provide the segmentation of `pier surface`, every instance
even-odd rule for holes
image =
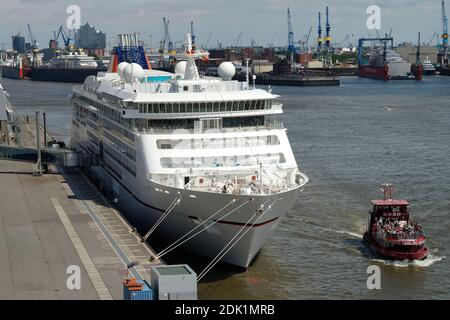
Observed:
[[[88,180],[84,175],[74,169],[64,170],[52,167],[53,172],[42,176],[33,176],[34,164],[6,161],[0,161],[0,299],[123,299],[122,281],[126,273],[126,265],[135,261],[138,265],[130,270],[135,277],[148,279],[150,266],[161,264],[160,260],[151,262],[150,257],[155,254],[147,244],[141,242],[139,237],[133,233],[133,229]],[[73,288],[77,268],[80,272],[80,289]],[[29,130],[30,140],[34,130]]]

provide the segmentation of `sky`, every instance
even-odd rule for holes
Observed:
[[[190,29],[190,21],[194,21],[194,26],[198,44],[205,46],[210,33],[211,37],[208,47],[216,47],[219,41],[223,46],[234,45],[242,31],[238,45],[250,45],[253,38],[257,45],[267,46],[270,42],[280,46],[287,46],[287,7],[290,6],[294,36],[296,41],[304,39],[310,28],[313,27],[310,44],[317,38],[317,15],[320,10],[324,17],[326,5],[330,8],[331,32],[334,42],[342,43],[348,34],[352,38],[376,36],[376,32],[367,28],[366,21],[369,16],[366,11],[370,5],[378,5],[381,10],[381,29],[378,34],[390,33],[391,27],[395,43],[408,42],[417,42],[418,31],[422,32],[422,42],[429,42],[435,32],[442,33],[441,10],[441,0],[248,0],[78,0],[0,0],[0,47],[11,48],[11,35],[20,32],[27,37],[27,24],[31,25],[33,33],[41,48],[46,48],[54,30],[58,29],[60,25],[65,25],[69,14],[65,12],[70,5],[78,5],[81,10],[81,24],[89,23],[107,34],[107,44],[115,45],[117,33],[139,32],[141,40],[153,47],[157,47],[164,34],[162,17],[166,17],[170,22],[169,28],[172,41],[176,44],[183,39],[184,33]],[[450,1],[448,0],[447,10],[450,13]]]

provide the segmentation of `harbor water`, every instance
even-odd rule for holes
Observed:
[[[282,96],[284,107],[283,121],[288,130],[288,136],[300,167],[310,178],[310,182],[292,209],[246,272],[223,265],[217,265],[199,285],[199,299],[450,299],[450,119],[450,77],[427,77],[422,81],[394,81],[386,82],[353,77],[341,78],[341,87],[273,87],[273,92]],[[426,260],[417,262],[385,261],[375,256],[362,240],[362,235],[366,227],[370,200],[380,198],[379,186],[383,183],[394,183],[396,196],[410,201],[412,217],[422,225],[428,237],[427,241],[431,254]],[[73,84],[37,82],[3,79],[3,83],[10,95],[11,102],[19,114],[33,114],[37,110],[46,112],[48,127],[57,139],[69,142],[71,121],[71,110],[67,100]],[[178,251],[167,259],[171,262],[188,262],[198,273],[208,264],[209,260]],[[367,289],[367,268],[372,265],[380,266],[381,273],[381,290]]]

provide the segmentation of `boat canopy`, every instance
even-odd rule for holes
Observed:
[[[410,203],[405,200],[372,200],[371,203],[376,206],[408,206],[409,204]]]

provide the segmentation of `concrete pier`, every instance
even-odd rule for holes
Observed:
[[[163,263],[149,260],[155,253],[146,243],[142,243],[129,224],[82,174],[75,169],[65,170],[55,167],[51,167],[52,173],[33,177],[34,165],[27,163],[0,161],[0,299],[122,299],[122,281],[126,273],[126,265],[134,261],[138,265],[130,270],[134,276],[149,278],[149,267]],[[81,273],[81,289],[71,289],[74,272],[78,267]],[[31,143],[33,130],[31,130],[22,137],[22,143]]]

